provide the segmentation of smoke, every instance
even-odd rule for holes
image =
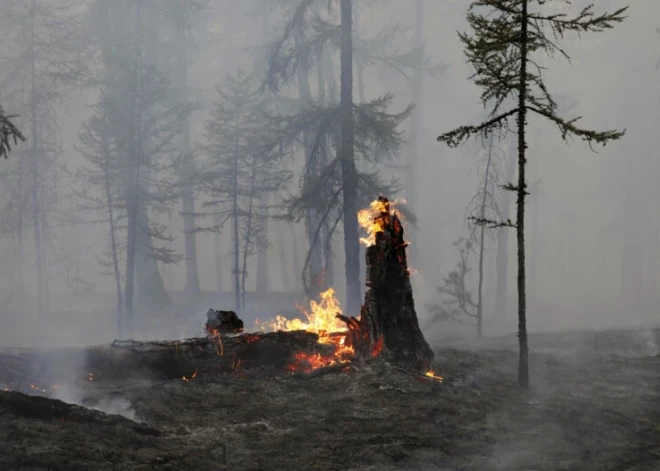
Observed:
[[[130,401],[122,397],[103,396],[99,397],[90,397],[86,395],[83,389],[72,384],[67,384],[56,390],[51,396],[53,399],[57,399],[67,403],[102,412],[111,415],[118,415],[134,421],[138,420],[136,412]]]

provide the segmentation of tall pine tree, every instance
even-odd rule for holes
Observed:
[[[458,146],[473,136],[487,136],[496,130],[508,127],[509,119],[515,116],[518,141],[518,184],[508,183],[504,188],[517,194],[516,221],[481,221],[486,224],[516,228],[518,269],[517,274],[518,292],[519,382],[522,389],[527,390],[529,386],[528,349],[526,322],[525,253],[525,198],[527,194],[526,169],[526,136],[527,116],[529,112],[553,123],[558,127],[564,140],[577,137],[589,143],[605,145],[608,141],[620,139],[626,133],[613,130],[600,132],[577,127],[578,118],[566,119],[558,114],[558,106],[545,85],[542,68],[534,58],[535,54],[554,56],[557,52],[569,60],[568,55],[558,41],[568,33],[601,32],[624,20],[627,7],[619,9],[612,13],[594,14],[593,5],[586,6],[573,16],[562,13],[548,13],[546,0],[476,0],[470,6],[466,17],[474,34],[459,33],[460,40],[464,44],[467,61],[476,69],[473,78],[476,85],[482,88],[481,100],[485,106],[492,105],[492,112],[489,119],[477,125],[463,126],[439,136],[438,140],[452,147]],[[511,109],[502,109],[508,97],[516,99],[517,105]]]

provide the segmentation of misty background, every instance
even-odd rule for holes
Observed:
[[[560,58],[547,62],[547,85],[570,115],[583,116],[584,124],[593,129],[628,128],[625,138],[595,153],[580,142],[565,146],[555,128],[530,118],[529,173],[532,194],[528,206],[528,323],[531,331],[580,327],[598,328],[658,323],[660,301],[658,187],[657,131],[658,127],[660,36],[657,32],[660,4],[653,0],[604,0],[597,3],[599,11],[632,4],[626,21],[606,34],[567,39],[566,46],[572,65]],[[102,31],[96,9],[108,0],[71,1],[65,0],[0,1],[0,100],[8,114],[18,114],[17,123],[27,138],[0,168],[0,327],[0,345],[91,344],[117,338],[115,281],[97,261],[108,249],[108,225],[81,223],[95,216],[80,214],[80,201],[72,195],[81,187],[75,173],[84,165],[79,134],[100,97],[100,71],[108,72],[101,47],[104,40],[113,44],[113,54],[131,53],[130,41],[122,42],[132,27],[118,16],[113,24],[128,28]],[[418,115],[415,180],[403,174],[411,154],[410,142],[403,145],[398,159],[374,166],[385,177],[399,176],[404,186],[400,194],[385,196],[406,198],[414,187],[417,229],[406,228],[416,252],[412,259],[415,302],[423,328],[429,321],[425,305],[439,301],[436,287],[459,260],[453,241],[469,234],[466,210],[479,185],[479,160],[484,151],[477,143],[453,150],[436,141],[436,136],[463,123],[476,122],[484,113],[456,32],[465,30],[466,1],[421,0],[424,52],[441,73],[423,76]],[[185,34],[186,88],[196,104],[190,111],[190,148],[196,150],[195,159],[204,160],[205,126],[226,76],[241,70],[253,75],[258,86],[263,79],[268,44],[282,35],[287,13],[276,5],[297,3],[271,0],[210,0],[203,10],[192,14]],[[136,337],[187,335],[176,327],[198,323],[197,313],[208,308],[234,309],[231,224],[225,224],[219,233],[195,233],[200,294],[186,293],[186,252],[181,197],[149,212],[150,220],[160,225],[171,262],[156,265],[170,299],[136,305]],[[43,6],[58,15],[75,17],[76,34],[61,33],[68,48],[57,48],[57,41],[45,33],[39,62],[44,71],[54,72],[54,62],[80,60],[81,76],[61,86],[44,72],[45,87],[36,91],[48,106],[38,111],[48,149],[39,176],[44,191],[38,216],[44,220],[43,278],[48,293],[40,314],[33,226],[29,223],[27,202],[30,171],[30,71],[21,59],[31,26],[28,9]],[[300,276],[308,247],[305,223],[271,219],[267,221],[268,248],[248,257],[244,317],[248,330],[255,318],[265,319],[295,309],[294,302],[306,303]],[[506,229],[486,246],[485,335],[514,332],[516,323],[515,232]],[[417,0],[355,1],[354,30],[367,37],[397,25],[395,48],[402,52],[415,48]],[[176,84],[178,71],[176,49],[183,43],[176,22],[149,9],[149,1],[144,0],[143,33],[146,60]],[[391,67],[364,67],[361,91],[354,70],[354,101],[369,101],[389,92],[394,96],[389,112],[399,112],[415,101],[411,83]],[[345,306],[344,251],[340,224],[333,238],[333,286]],[[497,271],[496,252],[505,237],[509,240],[504,311],[496,312]],[[282,195],[296,192],[302,165],[299,155],[281,163],[293,176],[285,190],[269,196],[271,205]],[[460,326],[446,323],[427,326],[432,335],[460,331]],[[510,136],[496,143],[507,160],[512,151]],[[295,96],[296,82],[281,89],[279,96]],[[406,139],[412,134],[410,117],[400,127]],[[20,222],[21,204],[25,204],[25,221]],[[76,72],[66,66],[57,75]],[[123,95],[115,89],[109,102]],[[109,8],[117,16],[129,13]],[[197,209],[206,197],[198,195]]]

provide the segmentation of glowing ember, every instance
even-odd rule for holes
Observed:
[[[188,382],[193,379],[196,378],[198,373],[196,372],[194,372],[190,378],[186,377],[185,374],[182,378],[183,383],[184,382]]]
[[[36,385],[32,384],[30,385],[30,389],[31,389],[38,392],[46,393],[46,390]]]
[[[372,352],[372,357],[377,357],[382,352],[383,346],[383,338],[381,337],[380,336],[377,342],[373,347]]]
[[[425,373],[425,377],[426,376],[439,381],[442,382],[444,378],[442,376],[436,375],[432,370]]]

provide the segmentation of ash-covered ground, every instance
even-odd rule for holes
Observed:
[[[445,377],[444,383],[409,374],[381,362],[307,379],[292,376],[290,372],[258,370],[156,383],[107,384],[93,381],[76,392],[86,406],[118,411],[136,421],[42,397],[31,397],[15,392],[0,392],[0,470],[140,470],[163,469],[210,470],[506,470],[645,471],[660,470],[660,357],[650,346],[659,335],[655,331],[649,334],[634,332],[551,334],[530,337],[538,352],[531,355],[533,391],[530,397],[521,397],[516,384],[517,353],[509,348],[511,338],[492,340],[477,349],[436,348],[435,372]]]

